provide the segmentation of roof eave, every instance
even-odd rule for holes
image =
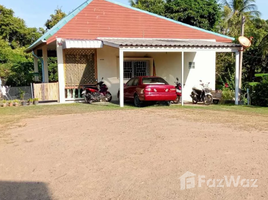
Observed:
[[[53,27],[45,33],[36,41],[30,47],[25,50],[25,52],[29,52],[39,45],[47,42],[46,41],[46,40],[53,36],[56,33],[72,19],[82,10],[93,0],[87,0],[79,6],[62,19]]]
[[[41,40],[37,41],[37,42],[33,44],[25,50],[26,53],[30,53],[32,51],[38,46],[42,44],[45,44],[46,42],[46,40]]]

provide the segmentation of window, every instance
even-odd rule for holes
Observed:
[[[139,79],[137,78],[133,78],[129,80],[126,84],[128,86],[137,86],[139,81]]]
[[[189,69],[195,69],[195,62],[189,62]]]
[[[151,77],[149,78],[143,78],[142,81],[143,84],[163,84],[168,85],[168,83],[163,79],[159,77]]]
[[[149,74],[149,61],[124,61],[124,78],[131,78],[137,76],[148,76]]]
[[[132,86],[134,79],[130,79],[126,84],[128,86]]]
[[[138,77],[137,79],[136,77],[133,82],[133,86],[137,86],[139,81]]]

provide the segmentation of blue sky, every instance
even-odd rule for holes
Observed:
[[[27,26],[30,27],[44,27],[44,25],[46,21],[54,11],[57,8],[61,8],[64,12],[68,13],[70,12],[84,2],[86,0],[48,0],[44,1],[38,0],[0,0],[0,4],[5,6],[6,8],[10,8],[15,12],[15,16],[19,17],[25,20]],[[265,19],[268,19],[268,0],[256,0],[257,5],[259,10],[262,14],[261,18]],[[129,0],[114,0],[117,2],[128,5],[129,4]]]

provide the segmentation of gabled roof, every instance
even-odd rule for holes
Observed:
[[[56,40],[56,38],[77,39],[95,39],[99,37],[135,38],[162,38],[193,39],[213,39],[220,42],[230,42],[235,39],[233,38],[196,27],[170,19],[145,11],[115,2],[111,0],[87,0],[64,18],[29,47],[26,51],[30,51],[42,43],[46,43],[48,44]]]
[[[54,26],[44,34],[36,41],[26,49],[26,51],[30,51],[39,45],[46,42],[46,40],[50,38],[52,36],[65,25],[74,17],[89,4],[92,0],[88,0],[86,1],[71,12],[62,19]]]

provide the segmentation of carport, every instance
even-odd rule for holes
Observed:
[[[119,63],[120,91],[123,91],[124,87],[124,53],[129,52],[147,52],[145,53],[154,52],[160,52],[164,53],[171,52],[181,54],[181,63],[177,63],[182,66],[181,69],[181,83],[184,83],[184,79],[185,53],[190,52],[199,52],[203,51],[208,52],[231,52],[235,53],[236,62],[235,65],[235,104],[238,105],[238,92],[239,90],[238,81],[240,77],[239,68],[239,52],[242,45],[230,43],[216,42],[212,40],[191,40],[169,39],[141,39],[125,38],[121,39],[111,38],[98,38],[104,43],[102,44],[117,48],[119,49]],[[185,104],[184,103],[184,84],[182,84],[182,90],[181,105]],[[124,107],[124,94],[120,96],[120,107]]]

